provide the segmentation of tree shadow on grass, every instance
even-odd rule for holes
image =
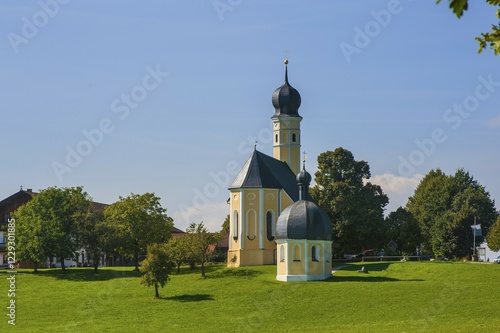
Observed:
[[[137,271],[133,271],[131,267],[130,270],[102,269],[95,273],[92,268],[67,268],[64,274],[61,269],[44,269],[40,270],[36,273],[32,272],[19,272],[22,274],[30,274],[34,276],[52,277],[60,280],[75,281],[105,281],[120,278],[140,277],[141,273]]]
[[[326,280],[323,281],[326,282],[336,282],[334,283],[343,282],[398,282],[411,281],[420,282],[425,280],[419,279],[407,279],[403,280],[394,278],[386,277],[372,276],[368,276],[362,273],[359,274],[363,274],[363,276],[335,276],[335,275],[330,278]]]
[[[215,279],[231,277],[253,277],[257,275],[262,274],[260,271],[246,268],[235,268],[227,269],[229,268],[225,268],[215,271],[211,272],[211,273],[206,275],[207,280],[208,279]]]
[[[160,299],[165,300],[172,300],[180,302],[190,302],[209,301],[213,301],[214,299],[212,295],[206,294],[186,294],[182,295],[167,297],[163,297]]]

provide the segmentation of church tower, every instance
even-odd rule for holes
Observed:
[[[274,158],[287,163],[292,170],[294,174],[298,174],[300,170],[300,124],[302,117],[297,113],[301,103],[301,97],[298,91],[289,84],[288,79],[288,60],[285,60],[285,83],[274,91],[272,98],[272,102],[275,109],[275,113],[272,118],[273,124],[273,154]]]
[[[301,102],[300,94],[288,82],[287,67],[285,67],[285,83],[273,92],[272,101],[275,111],[272,119],[274,127],[274,151],[273,158],[255,149],[234,180],[229,187],[230,195],[229,201],[230,221],[228,252],[228,267],[273,264],[277,263],[276,241],[276,223],[279,215],[286,207],[299,200],[299,193],[296,180],[296,175],[300,170],[300,122],[303,118],[297,113]],[[285,59],[285,66],[289,63]]]

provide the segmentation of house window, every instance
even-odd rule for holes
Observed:
[[[233,239],[236,241],[238,238],[238,211],[235,210],[233,214]]]
[[[284,247],[282,244],[280,247],[280,262],[284,262],[285,260],[285,254]]]
[[[301,255],[300,246],[298,245],[294,245],[293,250],[293,255],[292,260],[296,262],[300,262],[301,260]]]
[[[295,142],[296,142],[296,135],[294,132],[292,135],[292,141]]]
[[[269,241],[273,241],[275,236],[275,232],[274,219],[274,215],[272,211],[268,211],[266,214],[266,230],[267,238]]]
[[[316,246],[312,246],[311,251],[311,257],[312,261],[316,262],[320,261],[318,259],[317,247]]]

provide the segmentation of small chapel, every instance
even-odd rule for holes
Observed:
[[[230,225],[228,257],[228,266],[232,267],[273,264],[278,265],[278,280],[290,281],[295,279],[310,280],[307,275],[309,267],[315,267],[312,271],[316,279],[331,274],[331,269],[326,267],[330,262],[331,234],[331,224],[326,214],[310,200],[307,191],[311,178],[304,165],[301,172],[300,143],[301,136],[300,125],[302,118],[298,113],[301,102],[301,97],[298,91],[289,84],[288,77],[288,60],[285,60],[285,79],[283,84],[275,90],[272,96],[272,102],[275,112],[271,119],[273,123],[273,157],[269,156],[255,149],[229,187]],[[291,230],[301,223],[306,224],[304,233],[287,232],[284,226],[290,224]],[[309,249],[309,239],[295,237],[312,236],[313,247]],[[319,257],[324,265],[321,269],[316,269],[316,263]],[[299,268],[298,262],[302,263],[303,270]],[[295,276],[290,279],[286,274]],[[329,223],[327,229],[323,223]],[[280,250],[278,263],[278,246]],[[313,254],[311,261],[307,258]],[[304,219],[299,223],[297,219]],[[329,242],[330,246],[322,241]]]

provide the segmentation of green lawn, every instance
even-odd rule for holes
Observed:
[[[8,287],[6,271],[0,271],[0,298],[1,312],[0,332],[222,332],[468,332],[500,332],[500,300],[498,286],[500,275],[500,265],[485,264],[421,262],[387,263],[373,263],[345,264],[329,281],[298,283],[275,282],[275,266],[268,266],[228,269],[221,266],[208,266],[207,279],[202,279],[198,271],[190,271],[186,267],[180,275],[173,275],[168,285],[159,291],[163,298],[159,300],[153,299],[154,289],[141,286],[139,276],[128,267],[103,269],[95,276],[90,269],[71,269],[64,275],[58,270],[43,270],[37,274],[22,269],[17,275],[16,311],[16,327],[7,324]],[[356,272],[363,265],[369,270],[368,274]]]

